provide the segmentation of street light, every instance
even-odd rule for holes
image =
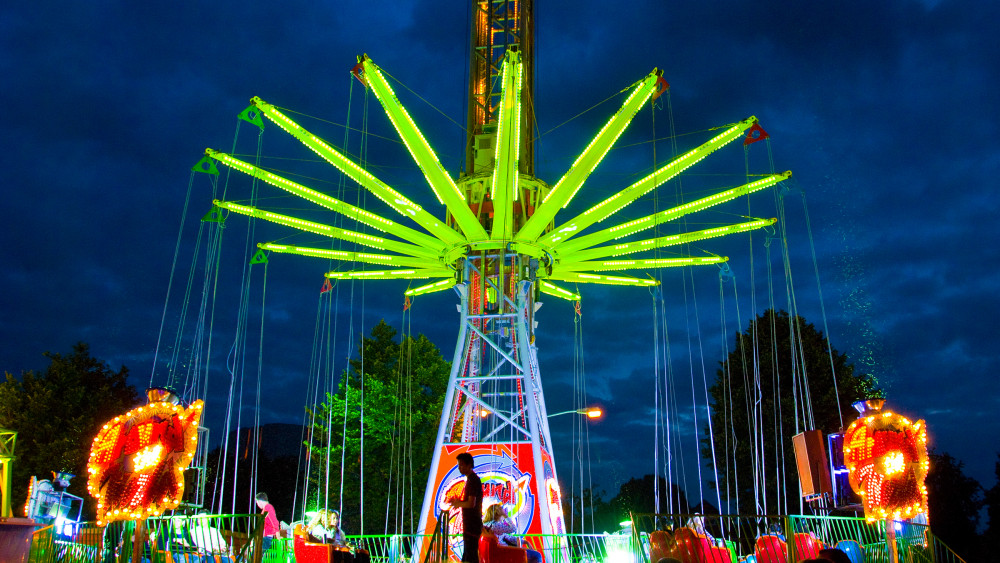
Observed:
[[[550,418],[561,415],[574,413],[576,414],[585,415],[587,418],[594,419],[600,418],[604,414],[602,409],[599,407],[587,407],[582,409],[570,410],[547,415]]]

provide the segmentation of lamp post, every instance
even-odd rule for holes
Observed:
[[[563,411],[551,414],[548,414],[548,418],[550,418],[561,415],[574,413],[577,414],[584,415],[588,418],[595,419],[602,417],[604,413],[600,407],[587,407],[580,409]]]

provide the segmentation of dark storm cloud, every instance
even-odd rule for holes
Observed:
[[[772,157],[777,170],[792,169],[795,192],[785,198],[791,261],[800,313],[830,335],[835,348],[865,362],[889,391],[889,403],[909,416],[928,419],[934,445],[961,458],[971,474],[990,486],[1000,425],[989,413],[999,398],[993,320],[999,316],[995,179],[1000,175],[996,23],[1000,10],[994,3],[900,1],[877,3],[666,3],[542,2],[537,8],[538,175],[554,183],[621,101],[599,104],[658,66],[667,82],[680,151],[700,142],[696,133],[756,114],[773,138],[769,156],[758,143],[749,154],[754,167]],[[451,172],[462,162],[468,11],[436,3],[238,4],[219,3],[158,6],[16,4],[0,11],[0,55],[4,188],[4,267],[0,273],[0,334],[5,342],[0,367],[11,372],[45,367],[42,351],[66,351],[79,339],[91,343],[94,356],[131,368],[137,387],[148,383],[191,166],[208,146],[229,151],[236,115],[253,95],[302,114],[303,123],[336,144],[343,142],[349,95],[356,109],[364,91],[348,73],[358,54],[367,53],[397,81],[397,91]],[[619,436],[651,431],[654,301],[645,289],[583,287],[583,345],[588,393],[608,408],[606,419],[588,428],[608,490],[646,470],[650,446],[638,438],[621,459]],[[762,235],[736,241],[704,241],[695,249],[729,254],[742,309],[727,301],[726,327],[721,326],[717,269],[700,269],[682,283],[678,271],[663,275],[675,378],[700,398],[702,370],[710,380],[734,333],[768,305]],[[264,318],[264,421],[299,421],[324,264],[282,256],[269,265],[267,303],[252,305],[251,318]],[[667,104],[663,100],[654,126],[639,118],[610,157],[570,208],[572,213],[622,188],[669,156]],[[575,349],[572,306],[550,299],[539,313],[539,355],[550,411],[572,408]],[[383,318],[398,328],[403,321],[401,285],[339,286],[337,371],[346,366],[347,334],[357,338]],[[439,209],[372,100],[368,157],[375,172],[434,211]],[[451,292],[414,299],[413,333],[426,333],[450,360],[456,331],[455,297]],[[733,154],[712,155],[682,185],[688,196],[743,182],[740,148]],[[202,177],[195,180],[170,302],[178,307],[196,224],[212,198]],[[226,360],[238,298],[220,296],[212,388],[228,394]],[[245,223],[227,230],[226,288],[239,287]],[[296,159],[312,156],[271,130],[264,133],[265,154]],[[341,187],[318,165],[307,173],[316,188],[334,193]],[[691,228],[748,212],[745,206],[689,219]],[[236,152],[254,153],[257,134],[244,124]],[[827,320],[820,310],[811,256],[815,249]],[[172,352],[172,319],[169,315],[158,363]],[[775,216],[768,197],[753,200],[751,214]],[[691,434],[696,410],[678,422],[677,435]],[[257,240],[284,237],[281,229],[260,225]],[[623,220],[651,212],[639,202],[622,212]],[[305,207],[269,193],[267,205]],[[233,198],[247,197],[247,184],[232,180]],[[565,437],[569,420],[553,419],[553,433]],[[361,136],[351,131],[347,150],[358,155]],[[966,438],[969,426],[977,428],[977,443]],[[644,139],[659,137],[655,155]],[[780,289],[775,304],[789,308]],[[351,126],[361,127],[357,108]]]

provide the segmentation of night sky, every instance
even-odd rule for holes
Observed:
[[[1000,175],[999,3],[971,1],[789,2],[537,2],[536,109],[538,123],[537,176],[553,184],[621,101],[599,104],[658,67],[672,87],[655,112],[646,109],[575,201],[580,212],[668,159],[671,112],[680,151],[704,140],[705,130],[756,115],[771,137],[771,156],[762,142],[752,147],[750,167],[794,172],[786,202],[790,258],[799,310],[862,370],[876,375],[894,410],[928,422],[933,447],[963,460],[968,474],[991,487],[1000,436],[996,317],[1000,317],[997,179]],[[68,352],[76,341],[89,342],[94,356],[130,370],[136,387],[165,383],[163,362],[153,363],[192,166],[207,147],[232,151],[238,115],[253,95],[295,112],[302,122],[339,146],[350,107],[352,127],[361,128],[364,92],[349,73],[357,55],[367,53],[401,85],[395,88],[452,175],[462,162],[468,12],[463,3],[370,1],[255,3],[221,1],[206,3],[8,3],[0,10],[3,206],[0,297],[0,368],[14,374],[47,366],[43,351]],[[622,480],[652,472],[653,301],[647,289],[581,287],[587,392],[609,414],[588,428],[596,480],[613,494]],[[695,283],[682,292],[679,272],[663,273],[675,377],[694,380],[697,396],[723,356],[722,343],[769,305],[762,235],[701,242],[697,248],[730,256],[739,305],[728,288],[720,306],[718,269],[711,265],[688,274]],[[261,422],[300,422],[324,261],[273,255],[267,270]],[[248,221],[235,215],[228,222],[213,351],[208,421],[220,420],[229,380],[221,368],[233,340]],[[547,299],[539,314],[539,355],[550,412],[572,408],[573,309],[570,303]],[[346,354],[346,335],[365,333],[380,319],[401,327],[403,282],[340,286],[339,356]],[[438,215],[444,214],[399,145],[383,112],[371,99],[367,158],[373,170]],[[212,196],[205,176],[198,176],[191,190],[160,358],[173,342],[179,288],[186,284],[197,220],[209,210]],[[450,360],[458,324],[453,292],[415,299],[411,332],[427,334]],[[685,179],[691,193],[743,183],[743,150],[737,146]],[[264,133],[261,153],[294,160],[313,157],[271,125]],[[361,196],[324,167],[314,166],[311,186]],[[570,416],[552,421],[562,471],[568,471]],[[252,155],[258,135],[244,122],[235,152]],[[277,227],[257,226],[250,244],[289,235]],[[295,214],[309,205],[284,199],[260,206]],[[683,415],[675,427],[691,444],[691,425],[702,410]],[[738,207],[726,217],[693,218],[691,223],[740,220]],[[352,129],[347,150],[357,155],[361,132]],[[788,309],[783,287],[773,292],[778,308]],[[774,202],[763,194],[759,214]]]

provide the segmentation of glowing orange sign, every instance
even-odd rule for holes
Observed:
[[[197,447],[199,422],[204,402],[198,400],[186,409],[171,402],[152,402],[108,421],[93,442],[88,467],[88,492],[98,500],[97,518],[101,524],[116,520],[131,520],[159,515],[164,511],[175,508],[181,501],[184,489],[183,470],[190,465]]]
[[[852,487],[863,499],[866,516],[869,521],[882,518],[911,518],[927,509],[927,491],[924,482],[929,466],[926,443],[927,438],[924,420],[913,423],[905,417],[889,412],[875,412],[852,423],[845,433],[844,457]]]

